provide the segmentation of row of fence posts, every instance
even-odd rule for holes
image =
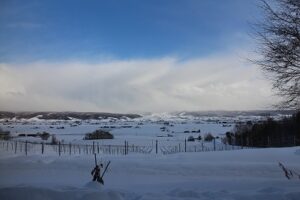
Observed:
[[[187,152],[187,139],[185,139],[184,142],[184,152]],[[216,141],[214,137],[213,142],[213,150],[216,151]],[[156,140],[156,154],[158,154],[158,140]],[[179,143],[178,146],[178,152],[182,152],[181,149],[181,143]],[[204,146],[203,142],[201,143],[202,151],[204,151]],[[196,147],[197,146],[193,147],[196,148]],[[196,153],[196,150],[195,151]]]
[[[188,140],[185,139],[184,142],[184,147],[182,147],[182,143],[178,143],[178,145],[172,146],[161,146],[161,152],[164,154],[176,153],[183,152],[199,152],[216,151],[233,150],[242,149],[246,147],[241,146],[237,146],[231,145],[229,147],[227,143],[225,143],[217,147],[216,140],[217,139],[214,139],[210,142],[212,142],[212,146],[211,148],[204,146],[204,142],[202,141],[200,145],[198,143],[198,145],[194,143],[191,142],[192,145],[187,145],[188,141]],[[158,146],[157,144],[157,140],[156,142],[156,146]],[[248,146],[247,148],[249,148]]]
[[[14,149],[15,155],[17,153],[18,149],[18,143],[19,142],[15,141]],[[25,145],[25,151],[24,149],[26,156],[28,152],[28,143],[26,140]],[[22,149],[22,146],[20,145],[19,144],[20,148],[19,146],[21,152]],[[9,147],[8,146],[8,144],[10,143],[7,143],[7,152]],[[11,143],[12,145],[14,144],[12,143]]]
[[[57,143],[59,144],[55,145],[47,144],[52,147],[56,151],[57,151],[59,156],[61,156],[63,152],[64,154],[69,153],[70,156],[72,153],[72,148],[75,155],[76,151],[77,152],[75,148],[77,147],[78,153],[81,154],[82,150],[82,146],[84,147],[83,152],[87,154],[91,153],[93,154],[98,153],[99,155],[100,151],[100,147],[98,142],[97,145],[94,141],[92,145],[85,144],[85,145],[79,145],[81,144],[75,145],[70,143],[68,144],[64,144],[60,142]],[[25,151],[25,155],[28,155],[29,147],[29,143],[31,147],[32,148],[41,145],[41,149],[40,150],[41,154],[45,154],[45,144],[44,142],[40,143],[31,142],[25,141],[26,142],[20,141],[7,141],[6,144],[6,150],[9,151],[9,146],[11,146],[11,149],[16,155],[18,151],[21,152]],[[102,146],[102,152],[104,152],[110,154],[119,154],[128,155],[129,153],[130,146],[128,141],[124,141],[124,147],[117,145],[114,146],[115,149],[113,151],[112,145],[106,145]],[[151,152],[151,148],[149,152],[144,152],[142,148],[141,147],[132,145],[131,148],[131,152],[149,153]],[[5,148],[5,142],[3,141],[2,143],[2,147]],[[25,146],[23,149],[23,144],[25,144]],[[156,152],[158,152],[157,149]]]
[[[128,155],[130,150],[132,152],[147,153],[151,153],[153,147],[145,147],[141,148],[140,146],[129,146],[129,142],[125,140],[124,142],[124,146],[120,145],[104,145],[100,146],[98,142],[96,143],[93,141],[92,145],[84,144],[64,144],[60,142],[56,145],[51,145],[56,152],[58,152],[60,157],[62,153],[66,154],[67,153],[72,154],[72,148],[73,150],[73,154],[79,153],[92,154],[103,152],[109,154],[119,154]],[[39,143],[32,143],[27,141],[23,142],[18,141],[14,141],[14,144],[10,142],[7,142],[7,146],[6,148],[8,152],[8,147],[9,143],[11,144],[15,154],[16,154],[19,148],[22,152],[22,144],[26,144],[24,149],[26,156],[28,153],[29,143],[32,149],[33,145],[41,145],[41,153],[44,154],[45,152],[45,142]],[[186,138],[184,141],[184,147],[183,149],[180,142],[177,147],[176,145],[171,148],[173,153],[179,152],[204,151],[208,151],[204,145],[202,141],[200,151],[196,145],[188,147]],[[155,142],[155,154],[159,154],[159,148],[158,139]],[[216,141],[217,140],[213,139],[213,151],[216,151]],[[227,150],[227,144],[225,144],[225,150]],[[195,148],[192,151],[191,148]],[[19,147],[17,146],[19,142]],[[163,151],[161,150],[163,154]],[[4,142],[3,145],[4,147]],[[239,147],[242,148],[244,147]]]
[[[86,144],[84,145],[77,145],[78,147],[79,154],[81,154],[81,150],[80,146],[85,146],[84,151],[87,154],[91,154],[100,153],[100,149],[103,150],[101,151],[110,154],[122,154],[127,155],[129,151],[129,145],[128,141],[125,141],[124,150],[122,150],[122,147],[118,145],[116,145],[116,150],[114,150],[112,149],[112,145],[106,145],[101,149],[101,147],[100,147],[98,142],[96,145],[94,141],[93,140],[92,146],[93,147],[89,148],[91,145]],[[58,144],[58,153],[60,157],[62,152],[66,153],[65,146],[67,144],[62,144],[60,141]],[[69,143],[69,153],[71,156],[72,152],[72,145],[73,144]],[[73,149],[75,145],[73,145]],[[108,146],[108,151],[107,149]],[[134,151],[134,146],[133,149]],[[105,150],[106,148],[106,152]],[[63,150],[62,149],[63,147]]]
[[[129,142],[127,141],[124,142],[124,146],[120,145],[104,145],[100,146],[99,143],[96,143],[93,141],[92,145],[86,144],[73,144],[72,146],[72,143],[66,144],[59,142],[57,143],[59,144],[45,144],[44,142],[40,143],[32,142],[24,141],[26,142],[20,141],[5,141],[7,142],[2,141],[2,148],[5,149],[5,143],[6,145],[6,150],[9,151],[9,147],[11,146],[11,150],[16,154],[19,152],[23,152],[24,149],[25,154],[28,155],[29,149],[35,148],[41,145],[40,150],[36,151],[36,152],[40,151],[43,155],[45,152],[45,145],[52,147],[54,151],[58,152],[58,155],[61,156],[63,152],[64,154],[69,153],[69,155],[71,155],[73,149],[73,154],[76,154],[77,151],[80,155],[81,153],[90,154],[100,153],[101,152],[109,154],[119,154],[128,155],[130,151],[131,152],[147,153],[151,153],[152,148],[148,148],[149,150],[145,151],[146,147],[137,146],[133,145],[129,146]]]
[[[2,142],[2,148],[5,149],[7,150],[5,151],[9,151],[9,149],[10,147],[8,146],[11,146],[11,150],[14,151],[15,155],[19,149],[19,151],[22,151],[23,147],[22,145],[18,145],[18,142],[16,141],[14,142],[5,142],[7,143]],[[24,150],[26,155],[27,155],[28,149],[28,144],[26,140],[25,145],[25,146]],[[5,146],[6,144],[6,148]]]

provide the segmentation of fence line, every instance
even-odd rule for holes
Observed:
[[[180,142],[176,145],[173,144],[171,145],[166,142],[156,140],[154,144],[148,146],[146,145],[143,146],[139,145],[131,144],[127,141],[124,142],[124,145],[114,145],[100,144],[94,141],[90,144],[80,144],[64,143],[58,142],[57,144],[53,144],[42,142],[19,141],[15,140],[0,140],[0,146],[4,151],[11,152],[15,154],[21,153],[26,155],[31,154],[44,154],[53,153],[59,155],[81,155],[98,154],[121,155],[126,155],[134,153],[151,154],[149,153],[160,154],[171,154],[185,152],[198,152],[219,151],[223,151],[236,150],[250,147],[236,146],[222,143],[218,143],[214,140],[210,142],[187,142],[187,140]]]
[[[215,140],[214,140],[210,142],[205,142],[201,141],[199,145],[199,143],[197,144],[186,142],[186,140],[182,143],[177,144],[179,145],[168,145],[160,146],[160,150],[162,154],[171,154],[185,152],[200,152],[219,151],[223,151],[238,150],[246,148],[250,148],[251,147],[247,147],[239,146],[229,145],[226,143],[221,143],[217,144]]]
[[[59,155],[59,156],[63,155],[67,155],[96,154],[125,155],[129,153],[139,153],[148,154],[152,152],[152,146],[143,146],[131,144],[127,141],[125,141],[125,145],[101,145],[97,142],[93,142],[92,144],[81,144],[63,143],[59,142],[58,144],[52,144],[41,142],[18,141],[8,140],[0,140],[0,146],[3,150],[17,154],[20,153],[27,155],[30,153],[39,153],[37,154],[54,153]]]

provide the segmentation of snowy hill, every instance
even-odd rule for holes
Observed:
[[[273,118],[280,118],[284,116],[288,116],[294,113],[294,111],[288,110],[284,111],[270,110],[262,110],[258,111],[210,111],[188,112],[151,113],[139,114],[122,114],[114,113],[92,112],[8,112],[0,111],[0,119],[31,119],[33,118],[43,120],[69,120],[73,119],[84,120],[98,120],[111,118],[118,119],[132,119],[141,118],[145,120],[150,120],[154,121],[161,120],[174,120],[183,119],[187,120],[208,119],[220,119],[237,118],[235,119],[243,118],[247,119],[260,118],[272,117]]]
[[[6,112],[0,111],[0,119],[31,119],[33,118],[45,120],[64,120],[77,119],[81,120],[94,119],[98,119],[96,120],[102,119],[113,118],[118,119],[127,118],[131,119],[141,117],[140,115],[134,114],[122,114],[112,113],[92,112]]]

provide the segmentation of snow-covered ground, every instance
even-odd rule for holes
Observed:
[[[52,155],[32,155],[28,156],[11,154],[1,150],[0,163],[0,199],[20,199],[24,200],[47,199],[107,199],[111,200],[124,199],[235,199],[270,199],[274,200],[285,199],[298,200],[300,196],[300,179],[287,180],[277,162],[281,162],[291,169],[300,172],[300,147],[287,148],[247,149],[232,151],[225,151],[194,153],[181,153],[169,155],[143,154],[131,154],[124,156],[99,155],[98,160],[106,163],[110,160],[111,164],[104,178],[105,182],[104,186],[91,181],[90,171],[94,166],[94,157],[85,155],[62,156]]]
[[[24,152],[24,143],[15,150],[14,143],[0,143],[0,199],[6,200],[13,199],[29,200],[42,199],[91,199],[127,200],[178,199],[236,199],[281,200],[285,199],[296,200],[300,199],[300,179],[287,180],[278,162],[300,173],[300,147],[255,149],[244,149],[231,151],[187,152],[172,154],[165,154],[152,152],[148,154],[131,153],[127,155],[98,153],[98,160],[105,164],[111,160],[111,164],[104,178],[105,186],[91,181],[91,171],[95,165],[93,154],[73,153],[64,153],[59,156],[52,146],[45,147],[45,153],[41,155],[41,145],[39,144],[34,148],[29,148],[27,157]],[[124,145],[124,140],[129,141],[129,144],[155,146],[153,141],[157,140],[160,146],[177,145],[181,143],[182,147],[185,139],[189,136],[202,136],[207,133],[222,137],[226,132],[232,130],[235,123],[248,121],[263,120],[258,116],[218,117],[194,117],[183,115],[176,116],[166,114],[162,115],[150,115],[137,119],[109,119],[80,121],[76,119],[66,121],[52,120],[41,120],[37,118],[26,120],[0,120],[0,127],[11,132],[15,136],[22,133],[26,134],[46,131],[56,135],[58,139],[75,144],[91,144],[92,141],[86,141],[82,140],[85,133],[100,129],[106,129],[114,134],[116,139],[101,141],[99,145],[110,144],[119,144]],[[13,140],[41,141],[41,139],[29,137],[17,137]],[[203,142],[196,141],[188,143],[188,148],[201,147]],[[213,143],[204,143],[204,147],[212,148]],[[220,139],[216,145],[221,145]],[[231,150],[233,147],[227,146]]]
[[[101,118],[102,119],[81,120],[72,118],[71,120],[47,120],[39,119],[38,116],[28,119],[4,119],[0,120],[0,128],[6,131],[10,131],[13,136],[17,136],[21,134],[31,134],[45,131],[51,134],[55,134],[58,139],[67,143],[85,143],[87,142],[82,140],[85,134],[100,129],[110,131],[114,136],[114,140],[104,140],[100,142],[103,144],[123,144],[125,139],[132,144],[143,145],[152,145],[153,140],[168,141],[175,143],[182,142],[190,136],[196,137],[210,133],[215,136],[223,136],[227,131],[231,131],[237,122],[258,121],[265,120],[268,116],[278,120],[286,115],[261,116],[251,115],[223,116],[200,116],[182,113],[173,114],[169,113],[151,114],[145,115],[139,118],[132,119],[128,118],[115,118],[109,117],[105,119]],[[33,140],[33,138],[23,138],[19,137],[18,140]]]

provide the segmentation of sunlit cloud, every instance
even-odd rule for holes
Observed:
[[[26,64],[9,64],[1,63],[0,68],[0,110],[6,110],[39,111],[43,110],[52,111],[91,111],[114,112],[152,112],[194,110],[239,110],[264,109],[277,101],[272,94],[270,84],[262,75],[257,67],[246,62],[242,59],[237,59],[236,55],[219,55],[205,58],[181,61],[175,57],[170,57],[158,59],[113,60],[103,63],[63,62],[59,63],[37,62]]]

